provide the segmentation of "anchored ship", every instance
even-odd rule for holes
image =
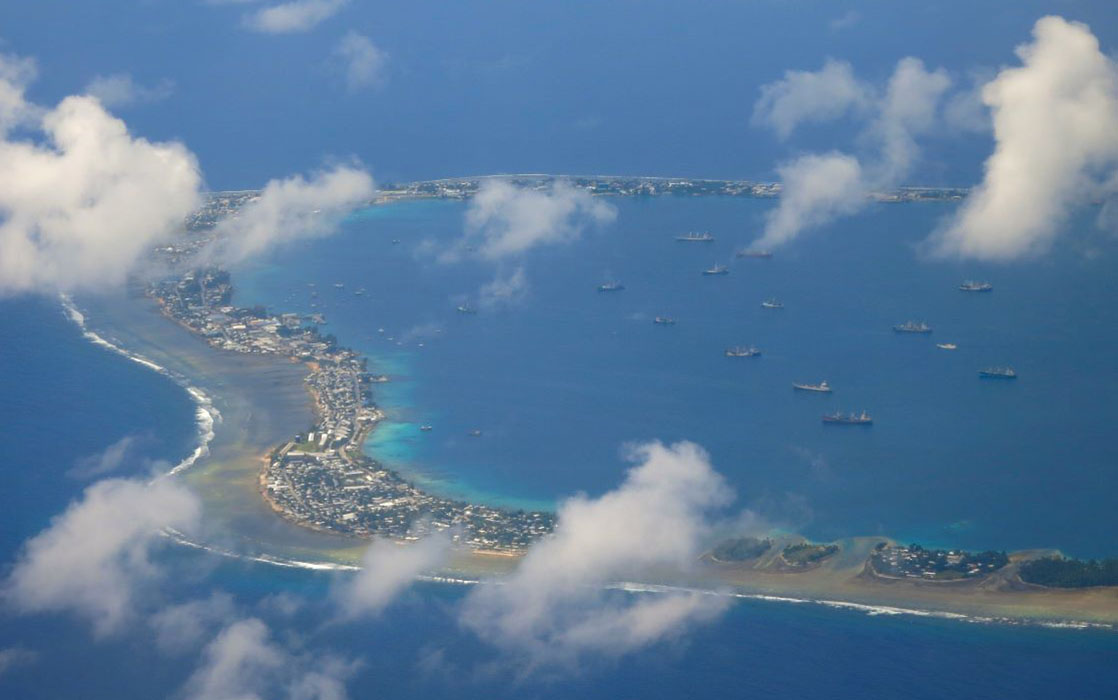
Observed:
[[[983,369],[979,371],[980,377],[998,379],[1014,379],[1018,376],[1013,368],[1006,366],[997,366]]]
[[[910,320],[902,324],[894,325],[893,330],[899,333],[904,333],[927,334],[932,332],[932,328],[923,322],[916,322]]]
[[[736,252],[736,257],[741,258],[747,258],[766,259],[771,258],[773,254],[769,251],[747,249]]]
[[[785,304],[775,299],[771,299],[762,300],[761,307],[769,309],[783,309]]]
[[[794,390],[824,393],[831,393],[832,389],[826,380],[816,384],[793,383]]]
[[[624,285],[615,281],[600,284],[597,288],[597,291],[602,292],[614,292],[621,291],[625,289]]]
[[[676,325],[676,320],[671,317],[660,316],[656,316],[653,321],[654,324],[659,325]]]
[[[839,412],[832,414],[824,415],[822,418],[823,423],[828,424],[853,425],[871,425],[873,421],[872,417],[864,410],[859,414],[852,413],[846,414]]]
[[[712,242],[715,240],[713,235],[708,232],[696,233],[698,232],[690,232],[682,235],[676,236],[675,240],[681,242]]]
[[[729,273],[729,269],[725,265],[715,264],[710,268],[703,270],[702,274],[709,276],[725,275]]]
[[[742,347],[738,346],[736,347],[725,349],[725,356],[733,358],[744,358],[757,357],[761,355],[761,351],[755,347],[751,346],[747,347]]]
[[[989,292],[993,290],[993,286],[990,282],[966,280],[959,287],[960,291],[971,292]]]
[[[936,346],[937,348],[945,350],[957,350],[957,345],[953,343],[937,343]]]

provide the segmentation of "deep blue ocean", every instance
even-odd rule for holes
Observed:
[[[766,201],[708,199],[621,201],[615,227],[525,261],[532,292],[523,305],[461,317],[452,307],[494,274],[488,267],[438,267],[416,250],[424,237],[442,241],[461,229],[461,203],[406,203],[356,216],[339,237],[292,248],[265,264],[236,272],[240,300],[311,311],[307,282],[315,282],[330,331],[369,354],[394,377],[377,395],[395,424],[371,447],[444,488],[507,500],[549,501],[577,490],[600,493],[620,479],[619,445],[625,440],[691,438],[705,445],[744,503],[792,520],[816,536],[878,531],[986,546],[1053,544],[1084,554],[1109,550],[1115,517],[1104,497],[1113,493],[1112,450],[1104,436],[1115,378],[1106,353],[1114,334],[1109,245],[1060,252],[1043,262],[996,270],[921,261],[911,245],[946,206],[884,206],[768,260],[732,261],[731,250],[749,239]],[[170,571],[157,596],[175,602],[221,590],[234,595],[243,612],[267,619],[278,637],[298,630],[307,646],[365,660],[349,686],[353,697],[519,697],[656,698],[750,696],[847,698],[1050,697],[1105,698],[1118,695],[1118,636],[1108,632],[976,624],[759,601],[739,602],[718,622],[613,664],[591,666],[568,678],[512,683],[507,675],[487,675],[495,652],[456,624],[454,613],[464,588],[421,583],[376,621],[340,626],[322,625],[334,576],[235,562],[171,548],[159,556]],[[173,382],[87,342],[50,299],[0,301],[7,336],[0,349],[6,431],[0,549],[5,563],[87,484],[65,472],[126,434],[145,436],[127,471],[142,472],[148,459],[179,460],[194,445],[193,405]],[[0,674],[0,698],[146,698],[172,696],[189,675],[197,659],[162,656],[142,624],[97,641],[84,623],[54,615],[20,617],[6,610],[0,618],[0,648],[20,646],[38,657]],[[865,431],[826,431],[818,422],[824,409],[872,410],[879,423]],[[975,370],[992,362],[1013,362],[1022,376],[1014,385],[981,383]],[[911,316],[936,326],[932,339],[894,336],[888,327]],[[719,241],[704,247],[675,244],[668,235],[685,228],[709,228]],[[832,397],[794,395],[789,382],[826,378],[837,388]],[[989,277],[998,288],[991,296],[967,296],[954,289],[963,276]],[[721,356],[726,344],[761,346],[763,358],[735,363]],[[613,297],[593,292],[605,277],[623,280],[627,291]],[[698,271],[716,261],[733,264],[730,276],[708,280]],[[304,601],[293,617],[277,613],[277,593]],[[787,304],[780,314],[763,314],[758,302],[771,294]],[[648,319],[659,312],[678,317],[675,328],[654,327]],[[932,341],[950,339],[961,346],[955,354],[935,352]],[[427,442],[412,430],[420,421],[436,426]],[[475,424],[485,431],[480,440],[462,438]]]

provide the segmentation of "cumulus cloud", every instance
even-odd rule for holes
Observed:
[[[466,236],[442,257],[444,261],[454,261],[461,258],[469,249],[475,249],[480,257],[494,261],[523,254],[540,245],[567,243],[577,239],[587,227],[607,225],[616,219],[616,207],[562,181],[553,182],[547,189],[520,188],[502,179],[489,179],[484,182],[479,191],[470,201],[465,216]]]
[[[328,235],[334,232],[344,216],[354,209],[368,202],[376,192],[373,179],[365,170],[351,166],[337,166],[330,170],[317,172],[309,180],[297,175],[281,180],[270,180],[258,197],[245,206],[235,215],[218,223],[215,248],[208,253],[226,262],[235,262],[279,244],[302,238]]]
[[[67,472],[68,475],[77,478],[89,478],[102,475],[116,470],[123,466],[132,453],[138,439],[136,435],[126,435],[99,453],[87,456],[79,460],[73,468]]]
[[[100,75],[94,77],[85,87],[85,94],[95,97],[106,107],[112,108],[159,101],[168,98],[174,91],[174,83],[166,78],[152,86],[145,86],[137,83],[130,74],[119,73],[104,76]]]
[[[288,2],[259,9],[245,16],[244,21],[245,26],[254,31],[273,34],[295,33],[308,31],[339,12],[349,0],[293,0]]]
[[[875,176],[879,186],[891,186],[907,175],[919,152],[915,137],[927,132],[934,124],[940,100],[951,84],[951,80],[944,69],[928,71],[921,60],[910,56],[899,61],[891,77],[877,117],[869,129],[869,136],[881,144],[881,172]]]
[[[0,678],[10,670],[33,663],[37,660],[39,655],[35,652],[22,647],[17,646],[0,649]]]
[[[197,523],[200,511],[199,503],[191,493],[171,480],[164,479],[148,484],[126,480],[105,480],[90,486],[79,500],[54,519],[49,527],[26,543],[4,588],[6,601],[20,612],[72,612],[90,620],[99,634],[109,633],[117,629],[132,614],[134,598],[141,586],[159,578],[160,570],[150,559],[149,553],[166,539],[159,534],[164,527],[187,531]]]
[[[42,109],[23,100],[24,82],[34,75],[31,63],[2,58],[0,65],[0,182],[0,294],[33,291],[69,291],[121,284],[141,254],[182,226],[183,219],[199,205],[201,178],[196,158],[179,143],[154,143],[131,135],[123,122],[109,114],[94,97],[69,96],[52,109]],[[33,133],[25,141],[11,138],[9,129],[19,122]]]
[[[339,41],[334,50],[334,54],[341,64],[347,88],[353,93],[382,83],[388,58],[387,54],[375,45],[369,38],[354,31],[350,31]]]
[[[899,61],[883,93],[879,93],[855,79],[848,65],[830,61],[816,73],[789,72],[784,80],[763,87],[754,120],[772,127],[783,138],[804,121],[833,119],[855,106],[871,118],[860,138],[869,154],[863,157],[839,152],[803,155],[778,167],[782,185],[781,198],[775,210],[769,214],[763,235],[754,245],[771,247],[787,242],[806,229],[821,226],[838,217],[853,214],[866,205],[870,192],[895,187],[907,176],[920,154],[916,139],[934,126],[943,96],[952,82],[943,69],[929,71],[919,59],[908,57]]]
[[[37,77],[37,66],[33,59],[10,55],[0,54],[0,136],[10,129],[33,118],[37,109],[25,100],[24,93],[27,86]]]
[[[838,216],[852,214],[865,205],[867,190],[861,165],[856,157],[837,152],[819,155],[813,154],[802,156],[779,167],[778,172],[781,182],[781,195],[777,207],[769,212],[763,235],[754,245],[760,248],[777,246],[791,240],[803,230],[824,224]]]
[[[207,636],[211,629],[215,628],[234,617],[236,608],[232,597],[226,593],[214,592],[210,597],[167,606],[157,611],[147,620],[155,635],[156,646],[165,653],[174,654],[182,653],[194,648]]]
[[[1113,60],[1101,51],[1097,39],[1086,25],[1050,15],[1035,22],[1032,42],[1016,48],[1021,65],[1002,69],[982,90],[982,101],[992,112],[995,149],[985,164],[984,180],[931,242],[937,253],[989,260],[1005,260],[1046,251],[1075,207],[1093,199],[1113,199],[1118,193],[1118,68]]]
[[[479,586],[465,599],[460,618],[465,625],[530,667],[575,664],[588,653],[600,657],[615,657],[681,633],[689,623],[712,619],[726,607],[726,598],[700,594],[664,594],[653,598],[600,590],[604,583],[648,573],[685,570],[695,561],[712,529],[712,516],[733,499],[728,486],[710,466],[707,454],[695,444],[683,442],[669,446],[654,443],[633,447],[631,457],[636,463],[620,487],[597,498],[577,496],[561,504],[554,534],[533,546],[513,574],[499,584]]]
[[[443,535],[433,535],[417,542],[400,544],[387,540],[378,540],[367,548],[362,558],[361,569],[339,589],[337,599],[346,618],[378,614],[410,585],[419,574],[434,570],[445,561],[451,546],[450,538]]]
[[[185,687],[185,696],[192,699],[235,698],[239,700],[249,700],[270,697],[287,697],[302,700],[344,700],[347,696],[345,682],[356,670],[356,664],[333,657],[321,657],[295,653],[274,640],[267,625],[257,618],[246,618],[225,627],[205,649],[201,666],[192,674]]]
[[[491,309],[499,306],[520,303],[528,293],[529,284],[524,266],[517,266],[510,274],[499,274],[491,281],[480,288],[478,294],[480,306],[485,309]]]
[[[872,88],[856,79],[849,63],[828,58],[819,71],[786,71],[783,79],[761,86],[761,95],[755,105],[752,120],[754,125],[771,127],[782,139],[787,139],[797,127],[804,123],[828,121],[867,107],[872,100]]]

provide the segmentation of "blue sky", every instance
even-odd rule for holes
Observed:
[[[842,123],[804,130],[793,144],[778,144],[769,132],[748,125],[759,87],[791,68],[817,70],[827,56],[848,60],[865,80],[883,82],[899,58],[912,54],[964,81],[971,70],[1007,64],[1039,15],[1054,12],[1088,23],[1107,51],[1118,44],[1118,4],[1107,2],[1003,2],[981,1],[910,4],[884,1],[846,3],[762,0],[729,2],[585,2],[383,3],[354,0],[308,32],[276,35],[248,31],[241,19],[259,4],[166,0],[110,0],[94,3],[46,1],[5,3],[0,9],[0,35],[6,51],[37,58],[41,74],[28,95],[43,105],[81,90],[94,76],[127,73],[141,86],[174,83],[167,98],[116,108],[136,134],[154,139],[181,138],[198,156],[210,188],[258,187],[271,177],[356,156],[380,179],[412,179],[480,173],[525,171],[633,173],[772,178],[776,162],[798,151],[847,145],[858,128]],[[974,182],[990,145],[987,137],[941,138],[931,134],[925,159],[910,179],[941,184]],[[365,90],[347,91],[333,47],[351,29],[366,36],[388,56],[381,83]]]

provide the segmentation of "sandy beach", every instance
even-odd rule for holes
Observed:
[[[153,301],[134,294],[126,300],[104,298],[79,300],[92,330],[182,376],[205,391],[221,414],[208,454],[177,476],[198,493],[204,504],[206,526],[199,544],[227,554],[314,568],[349,568],[357,563],[368,541],[315,529],[285,519],[263,495],[260,480],[268,453],[293,435],[315,423],[314,399],[303,381],[310,369],[305,364],[274,356],[242,354],[214,349],[184,328],[161,315]],[[984,579],[953,582],[915,581],[878,576],[866,565],[870,553],[883,537],[855,537],[839,541],[840,551],[809,570],[790,570],[777,562],[781,541],[767,554],[746,563],[723,563],[704,556],[687,572],[644,572],[621,587],[658,590],[663,586],[719,592],[727,594],[863,608],[873,614],[931,614],[982,621],[1020,621],[1059,625],[1118,625],[1118,588],[1059,590],[1025,584],[1016,576],[1017,563],[1029,553],[1017,553],[1008,567]],[[439,575],[455,581],[476,581],[509,573],[520,558],[508,552],[458,551]]]

